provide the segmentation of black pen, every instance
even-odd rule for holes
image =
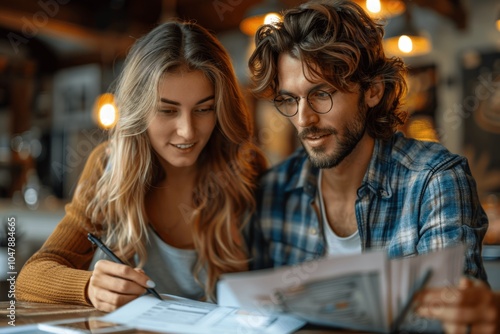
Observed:
[[[109,257],[115,262],[121,264],[125,264],[122,260],[115,255],[105,244],[103,244],[101,240],[92,234],[88,232],[88,238],[92,243],[98,247]],[[163,300],[162,298],[155,289],[151,288],[147,288],[147,291],[156,297],[161,300]]]

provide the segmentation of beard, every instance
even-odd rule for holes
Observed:
[[[308,154],[308,157],[314,167],[322,169],[326,169],[333,168],[339,165],[346,157],[350,155],[364,135],[366,128],[366,117],[367,107],[364,102],[364,97],[362,93],[358,102],[358,110],[355,118],[344,126],[341,132],[333,128],[320,128],[313,126],[305,129],[298,135],[301,141]],[[306,137],[311,135],[315,135],[319,136],[324,135],[332,135],[336,137],[337,141],[337,149],[331,154],[326,153],[327,147],[323,146],[308,148],[303,141]],[[339,136],[339,132],[344,135]]]

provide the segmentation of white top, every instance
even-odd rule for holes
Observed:
[[[192,299],[199,300],[205,296],[204,290],[195,280],[192,271],[197,259],[197,252],[194,250],[176,248],[164,242],[152,228],[148,228],[150,238],[149,242],[146,246],[148,256],[147,261],[143,269],[145,272],[156,284],[155,290],[160,294],[165,293]],[[99,249],[95,254],[90,268],[92,269],[96,261],[100,259],[108,259]],[[206,272],[203,268],[199,274],[199,278],[202,283],[206,283]]]
[[[346,237],[341,237],[336,234],[331,228],[326,215],[325,206],[323,198],[321,189],[322,175],[322,170],[320,170],[319,175],[318,182],[319,204],[320,208],[323,227],[325,237],[327,246],[327,255],[335,255],[356,254],[361,253],[361,242],[358,230],[351,235]]]

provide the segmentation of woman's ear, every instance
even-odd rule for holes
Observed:
[[[372,84],[371,85],[365,92],[365,101],[367,105],[371,108],[377,105],[380,101],[384,94],[385,88],[385,86],[380,77],[376,77]]]

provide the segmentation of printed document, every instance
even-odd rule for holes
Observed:
[[[411,303],[414,295],[422,286],[435,287],[457,284],[463,270],[464,247],[460,245],[427,254],[399,259],[388,259],[385,251],[373,252],[351,255],[329,257],[296,265],[243,273],[224,274],[217,286],[219,306],[241,307],[251,310],[257,310],[271,314],[292,314],[310,323],[322,325],[385,333],[403,329],[411,331],[416,330],[420,332],[435,332],[440,326],[438,322],[416,317],[411,310]]]
[[[162,294],[163,302],[150,295],[145,295],[127,304],[113,312],[101,318],[102,320],[125,324],[138,329],[167,333],[215,333],[219,334],[230,333],[277,333],[282,334],[291,333],[302,327],[306,322],[290,315],[280,314],[267,314],[257,311],[246,311],[240,308],[228,307],[221,307],[215,304],[203,302]]]

